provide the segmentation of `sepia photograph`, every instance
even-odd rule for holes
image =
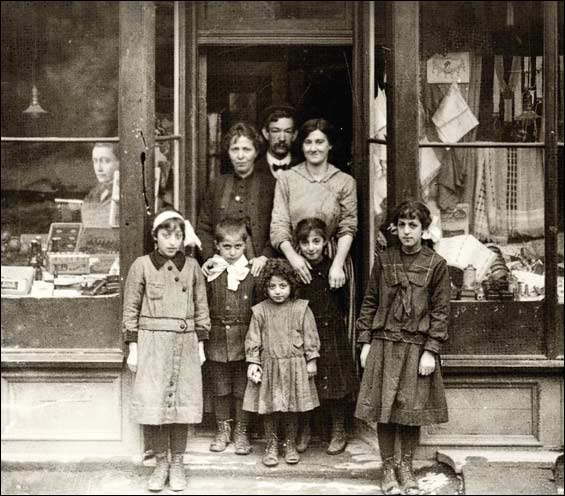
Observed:
[[[387,495],[564,494],[564,470],[564,32],[563,2],[555,1],[1,1],[1,494]]]

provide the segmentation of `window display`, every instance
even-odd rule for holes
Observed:
[[[543,123],[544,107],[543,12],[541,3],[487,2],[422,2],[420,6],[420,59],[419,92],[420,184],[422,197],[432,212],[434,227],[442,239],[435,248],[449,260],[455,249],[458,261],[450,264],[454,299],[515,300],[538,300],[544,298],[545,274],[544,204],[545,188],[544,160],[545,134]],[[371,110],[371,138],[386,139],[386,63],[390,49],[384,44],[375,47],[374,101]],[[372,142],[371,147],[371,195],[377,236],[386,216],[386,144]],[[563,231],[561,213],[557,247],[558,261],[563,267]],[[464,277],[473,273],[475,283],[463,285]],[[563,170],[561,154],[558,181],[562,183]],[[487,254],[472,262],[467,255]],[[563,284],[562,269],[557,284]]]
[[[119,153],[117,140],[93,137],[117,136],[119,34],[118,27],[118,5],[105,2],[39,2],[35,3],[5,2],[2,7],[2,148],[1,152],[2,200],[2,296],[6,296],[12,275],[33,272],[32,284],[24,285],[18,294],[36,297],[79,296],[97,280],[105,280],[117,271],[119,248],[116,242],[103,254],[108,258],[101,264],[99,252],[86,250],[83,239],[87,228],[99,227],[114,232],[113,238],[119,241]],[[28,104],[31,84],[36,102],[45,112],[31,112]],[[120,288],[110,287],[113,293]]]
[[[1,152],[2,206],[2,295],[55,296],[101,295],[119,292],[119,280],[114,280],[119,270],[120,145],[118,140],[119,4],[109,2],[4,2],[2,8],[2,148]],[[175,118],[178,112],[175,72],[178,64],[174,56],[178,35],[174,29],[174,3],[160,3],[156,10],[159,29],[156,50],[156,95],[155,198],[147,199],[152,212],[168,206],[179,208],[178,181],[180,138]],[[23,274],[28,267],[33,271],[32,284],[18,284],[18,292],[11,291],[13,277],[4,274]],[[35,107],[29,107],[29,96],[33,85]],[[43,112],[28,111],[40,105]]]
[[[467,260],[463,254],[475,256],[472,263],[451,263],[454,298],[482,300],[536,300],[544,297],[544,241],[543,68],[543,13],[540,4],[522,4],[507,2],[456,3],[426,2],[420,6],[420,24],[422,36],[420,42],[420,167],[424,177],[433,177],[422,183],[423,198],[436,215],[443,238],[435,248],[449,260],[455,246],[460,260]],[[474,143],[466,148],[458,144]],[[473,273],[473,284],[468,282]]]

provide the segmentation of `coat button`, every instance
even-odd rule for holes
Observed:
[[[177,282],[179,281],[179,277],[175,277],[174,279],[176,283]]]
[[[228,330],[232,327],[229,325],[227,325],[225,326],[226,330]]]
[[[173,268],[170,264],[168,267],[169,272],[170,271],[174,270],[173,269]]]
[[[186,327],[187,326],[183,323],[184,324],[180,324],[180,329],[183,329],[183,331]]]
[[[170,384],[171,387],[174,386],[174,382],[171,381]]]
[[[226,306],[226,310],[230,310],[230,306],[228,306],[230,305]]]
[[[184,286],[182,289],[183,292],[186,292],[187,290],[186,286],[185,288]]]

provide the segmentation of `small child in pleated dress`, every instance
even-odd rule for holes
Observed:
[[[297,413],[312,410],[320,405],[314,380],[317,370],[316,361],[319,356],[320,342],[314,316],[308,305],[308,301],[295,298],[297,283],[294,271],[286,261],[281,259],[270,259],[263,270],[263,289],[268,299],[252,307],[252,316],[245,343],[246,359],[248,363],[248,382],[242,409],[257,413],[263,417],[267,445],[262,461],[265,466],[274,466],[278,464],[279,449],[277,437],[279,422],[283,422],[285,437],[285,461],[289,464],[297,464],[301,458],[296,448],[297,424]]]

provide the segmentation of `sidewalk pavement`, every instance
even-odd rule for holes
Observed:
[[[326,444],[315,440],[297,465],[287,465],[281,456],[279,466],[272,468],[263,466],[261,460],[264,447],[264,441],[253,441],[254,452],[247,456],[235,456],[233,444],[223,453],[212,453],[207,449],[212,438],[203,436],[190,439],[184,460],[189,482],[187,490],[180,493],[173,493],[167,489],[160,494],[342,494],[381,494],[380,483],[382,471],[380,457],[369,444],[358,438],[352,439],[344,453],[332,456],[325,454]],[[140,466],[123,459],[117,462],[85,463],[32,463],[2,462],[2,494],[151,494],[146,489],[146,482],[154,463],[151,459]],[[417,461],[415,467],[422,494],[461,494],[462,481],[448,465],[431,461],[421,462]]]

